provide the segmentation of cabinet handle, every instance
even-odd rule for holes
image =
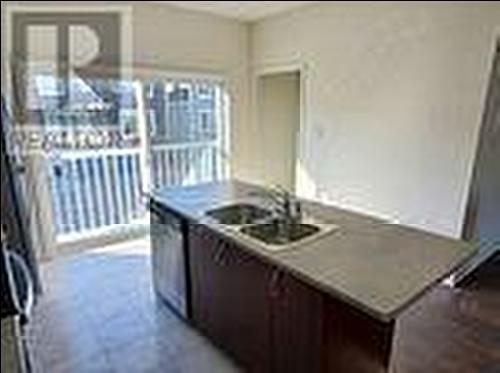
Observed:
[[[215,262],[220,265],[225,265],[224,258],[224,254],[226,250],[225,247],[225,242],[221,240],[219,240],[219,242],[217,246],[217,249],[215,253],[214,258]]]
[[[271,275],[269,286],[269,293],[272,298],[277,298],[281,295],[282,291],[281,286],[281,281],[283,274],[281,270],[275,269]]]

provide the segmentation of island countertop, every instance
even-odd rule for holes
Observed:
[[[303,201],[303,209],[305,213],[324,223],[338,225],[338,229],[328,234],[295,247],[278,251],[272,251],[241,234],[228,229],[206,217],[205,211],[234,203],[246,202],[266,207],[266,199],[257,197],[255,192],[262,189],[257,186],[233,180],[187,187],[166,187],[154,191],[151,197],[154,201],[194,223],[204,224],[217,233],[238,243],[244,248],[274,265],[295,275],[312,286],[341,300],[383,321],[391,321],[417,300],[428,290],[448,276],[475,253],[475,248],[467,243],[399,225],[391,224],[379,219],[310,201]]]

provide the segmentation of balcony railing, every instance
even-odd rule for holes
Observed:
[[[145,217],[147,211],[141,196],[148,189],[163,186],[190,185],[222,179],[226,172],[226,163],[216,142],[199,142],[197,143],[155,145],[151,148],[149,168],[142,165],[140,149],[107,149],[96,151],[81,150],[77,151],[65,151],[48,159],[48,172],[56,237],[60,239],[71,235],[91,232],[103,228],[134,223]],[[149,182],[144,182],[145,178],[151,177]]]
[[[57,236],[84,232],[119,224],[127,224],[142,217],[145,211],[141,201],[140,194],[142,189],[143,171],[140,164],[140,153],[138,149],[109,149],[97,152],[93,151],[67,151],[49,160],[49,177],[54,223]]]
[[[216,142],[191,142],[193,143],[154,145],[151,149],[151,185],[156,188],[160,186],[191,185],[223,179],[226,172],[226,163],[219,147]]]

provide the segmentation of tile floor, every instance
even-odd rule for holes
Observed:
[[[32,340],[35,373],[68,373],[119,372],[210,373],[239,372],[238,368],[206,340],[157,301],[151,290],[149,240],[144,239],[58,259],[41,265],[41,269],[45,292],[36,308],[31,325],[30,335]]]

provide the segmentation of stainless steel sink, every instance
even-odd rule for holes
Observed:
[[[321,232],[321,228],[315,225],[303,223],[289,224],[284,225],[279,223],[278,221],[271,222],[247,226],[242,228],[240,232],[269,245],[288,245],[300,241],[317,234]]]
[[[228,205],[212,209],[205,212],[205,215],[211,218],[224,229],[243,238],[251,240],[268,250],[273,251],[279,251],[293,248],[324,236],[338,229],[336,225],[316,220],[314,217],[307,215],[302,216],[300,222],[286,220],[270,210],[248,203],[243,202]]]
[[[217,221],[218,223],[226,225],[243,225],[254,224],[267,218],[271,217],[271,212],[265,209],[249,204],[236,204],[222,207],[207,211],[206,215]]]

